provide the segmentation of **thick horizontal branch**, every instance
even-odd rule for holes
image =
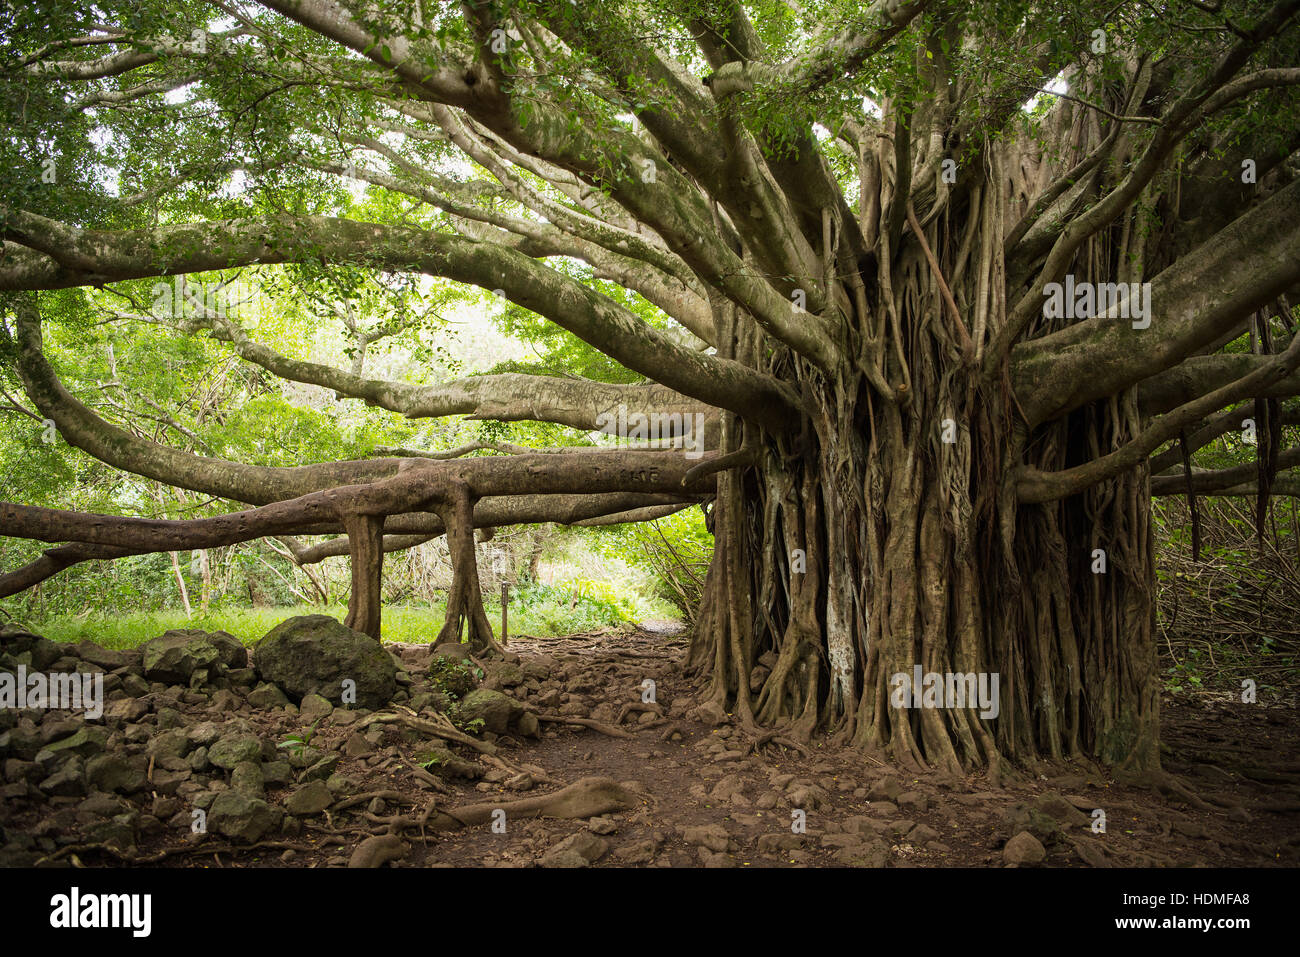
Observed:
[[[418,272],[503,292],[508,299],[554,322],[631,369],[711,405],[727,408],[778,432],[790,426],[795,398],[786,386],[739,363],[683,348],[617,303],[537,261],[504,246],[436,232],[321,217],[281,218],[221,225],[204,224],[118,232],[85,232],[21,210],[3,210],[4,237],[45,255],[21,252],[6,245],[0,271],[0,289],[51,289],[223,269],[243,265],[305,261],[351,262],[389,270]]]
[[[1225,490],[1251,485],[1257,480],[1259,466],[1255,461],[1225,469],[1211,470],[1193,468],[1191,475],[1191,491],[1196,494],[1228,494]],[[1186,493],[1188,481],[1180,468],[1174,472],[1151,476],[1152,495],[1177,495]],[[1300,448],[1281,451],[1278,456],[1278,469],[1284,469],[1300,466]],[[1294,482],[1297,476],[1285,476],[1289,480]],[[1280,484],[1284,477],[1279,474],[1277,480]]]
[[[1017,346],[1012,353],[1012,375],[1016,396],[1031,426],[1050,421],[1086,403],[1114,394],[1173,367],[1214,340],[1218,335],[1300,282],[1300,184],[1297,180],[1244,214],[1215,236],[1157,275],[1151,282],[1149,328],[1134,329],[1130,320],[1111,315],[1085,320],[1050,335]]]

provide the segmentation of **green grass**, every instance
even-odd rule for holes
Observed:
[[[222,608],[187,618],[182,610],[168,610],[101,615],[54,616],[42,621],[24,623],[35,632],[55,641],[78,642],[86,639],[113,649],[132,648],[171,629],[225,630],[247,645],[254,644],[275,626],[287,618],[311,614],[325,614],[342,621],[346,615],[346,607],[301,605],[288,607]],[[628,610],[596,596],[581,596],[575,607],[570,607],[572,591],[535,586],[512,593],[509,611],[509,634],[553,637],[620,623],[629,619]],[[382,615],[382,636],[385,641],[425,643],[435,640],[444,620],[445,605],[385,605]],[[485,600],[485,610],[496,631],[500,622],[500,603]]]

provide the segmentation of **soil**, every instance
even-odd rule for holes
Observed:
[[[1005,773],[996,787],[983,772],[958,779],[931,773],[906,775],[860,752],[814,738],[804,752],[772,741],[762,743],[727,720],[717,726],[704,720],[677,665],[685,642],[670,623],[646,623],[637,630],[607,631],[549,639],[511,637],[507,650],[522,663],[547,655],[563,688],[561,710],[623,733],[546,721],[536,739],[503,735],[492,742],[510,768],[488,767],[485,779],[432,778],[411,770],[428,746],[429,732],[388,724],[369,753],[343,757],[336,770],[352,779],[358,792],[390,792],[388,796],[298,819],[297,833],[274,834],[259,846],[240,849],[213,835],[183,836],[170,826],[123,853],[61,841],[46,863],[112,865],[134,862],[166,866],[344,866],[365,837],[384,834],[391,814],[419,815],[433,803],[438,811],[543,796],[585,778],[608,778],[631,787],[635,798],[627,808],[585,819],[526,818],[507,812],[503,834],[484,824],[448,830],[402,825],[399,856],[388,867],[596,866],[711,867],[894,866],[1294,866],[1300,863],[1300,762],[1294,754],[1299,721],[1294,704],[1241,704],[1224,695],[1167,696],[1162,705],[1164,767],[1175,777],[1152,786],[1124,785],[1096,766],[1065,765]],[[244,709],[239,714],[276,742],[311,723],[290,709]],[[340,751],[357,730],[356,713],[338,712],[321,720],[312,746]],[[4,828],[51,835],[41,818],[79,799],[58,798],[23,809],[12,807]],[[413,676],[422,675],[428,646],[392,646]],[[534,681],[501,690],[531,705],[540,695]],[[215,719],[202,701],[175,706],[192,721]],[[293,787],[266,787],[267,802],[281,805]],[[547,706],[531,709],[554,715],[556,696],[542,688]],[[654,682],[654,706],[643,702],[647,678]],[[476,760],[473,749],[452,745],[467,762]]]

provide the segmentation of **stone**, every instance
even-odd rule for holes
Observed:
[[[233,770],[240,762],[260,761],[262,753],[262,745],[258,736],[245,732],[236,732],[222,737],[209,748],[208,759],[211,764],[224,769]]]
[[[309,694],[304,696],[299,705],[301,716],[310,722],[332,713],[334,706],[329,700],[318,694]]]
[[[331,806],[335,797],[324,780],[313,780],[292,793],[285,801],[285,807],[288,812],[296,816],[312,816],[320,814]]]
[[[1057,793],[1045,793],[1034,800],[1034,807],[1063,825],[1088,826],[1091,819],[1065,797]]]
[[[523,671],[518,665],[502,661],[487,666],[489,676],[495,680],[499,686],[504,688],[515,687],[523,683],[524,677]]]
[[[347,758],[359,758],[367,756],[375,750],[374,746],[360,733],[354,731],[348,738],[344,745],[343,752]]]
[[[881,841],[872,840],[866,842],[841,848],[832,855],[837,862],[850,866],[859,867],[882,868],[887,865],[890,855],[889,848]]]
[[[656,847],[653,841],[645,840],[627,846],[616,848],[613,853],[621,862],[631,865],[648,863],[654,859]]]
[[[272,786],[285,786],[292,780],[292,767],[288,761],[277,760],[262,763],[261,767],[264,784]]]
[[[254,663],[263,678],[276,684],[295,700],[319,693],[332,702],[345,703],[376,710],[389,703],[397,689],[395,661],[379,642],[322,614],[290,618],[276,626],[258,643],[254,651]],[[344,680],[355,683],[355,701],[344,700]]]
[[[42,792],[53,797],[79,797],[85,795],[84,773],[85,769],[82,759],[74,754],[53,773],[40,782],[39,787]]]
[[[929,808],[929,799],[924,793],[917,791],[908,791],[899,794],[895,802],[900,810],[905,813],[923,813]]]
[[[1028,831],[1021,831],[1009,840],[1003,850],[1003,858],[1007,864],[1016,866],[1037,864],[1046,859],[1046,852],[1041,842]]]
[[[303,773],[302,780],[308,780],[319,779],[323,781],[334,773],[341,759],[340,754],[330,752],[325,754],[306,768]]]
[[[923,824],[918,824],[907,834],[907,838],[911,843],[924,845],[938,840],[940,836],[939,832],[930,826]]]
[[[266,710],[283,707],[289,703],[289,697],[277,686],[268,682],[264,682],[248,693],[246,700],[252,707],[262,710]]]
[[[84,758],[91,757],[100,753],[105,749],[108,738],[108,732],[103,728],[87,726],[81,728],[73,734],[69,736],[45,745],[45,750],[57,753],[72,753]]]
[[[108,702],[105,706],[105,720],[112,722],[134,723],[148,713],[149,709],[147,704],[137,698],[129,697]]]
[[[779,855],[783,852],[802,847],[804,842],[803,836],[792,833],[778,833],[774,834],[763,834],[758,839],[757,848],[760,855]]]
[[[126,794],[134,793],[145,790],[148,785],[145,769],[129,759],[116,754],[103,754],[92,758],[86,763],[85,774],[87,783],[92,787],[105,791]]]
[[[241,843],[255,843],[279,826],[279,815],[263,800],[251,798],[232,789],[218,794],[208,810],[207,826],[209,830]]]
[[[190,750],[190,739],[188,733],[183,729],[178,728],[163,732],[152,737],[146,747],[146,753],[158,760],[170,757],[177,758],[183,758]]]
[[[869,802],[895,802],[902,792],[902,784],[894,777],[884,777],[873,785],[868,791],[867,798]]]
[[[516,728],[519,734],[525,737],[534,738],[540,737],[540,723],[535,714],[525,711],[519,717],[516,724]]]
[[[265,797],[264,778],[260,763],[253,761],[242,761],[235,766],[232,772],[231,783],[232,789],[249,797],[261,799]]]
[[[683,838],[688,844],[702,846],[719,853],[725,852],[729,846],[730,838],[724,826],[720,824],[710,824],[686,827],[683,831]]]
[[[601,858],[609,850],[609,842],[589,832],[583,831],[566,838],[546,852],[540,860],[541,866],[550,867],[586,866]],[[582,863],[576,865],[568,855],[575,855]]]
[[[516,701],[500,692],[486,689],[478,689],[471,692],[458,703],[457,710],[461,725],[466,727],[476,720],[482,720],[482,729],[497,734],[505,734],[512,719],[522,713],[522,708]]]
[[[193,629],[170,630],[142,645],[144,677],[169,684],[188,683],[196,670],[205,669],[212,675],[229,668],[241,668],[247,665],[247,650],[237,639],[225,632],[205,632]]]
[[[105,671],[112,671],[118,668],[126,667],[134,663],[132,654],[126,651],[106,649],[91,641],[82,641],[76,647],[76,653],[82,660],[97,666]]]

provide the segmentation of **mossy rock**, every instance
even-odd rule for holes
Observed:
[[[254,662],[263,679],[275,683],[294,701],[301,701],[306,695],[319,694],[332,703],[371,709],[381,708],[390,702],[397,690],[396,665],[391,655],[373,638],[347,627],[329,616],[310,615],[289,618],[271,630],[254,648]]]

